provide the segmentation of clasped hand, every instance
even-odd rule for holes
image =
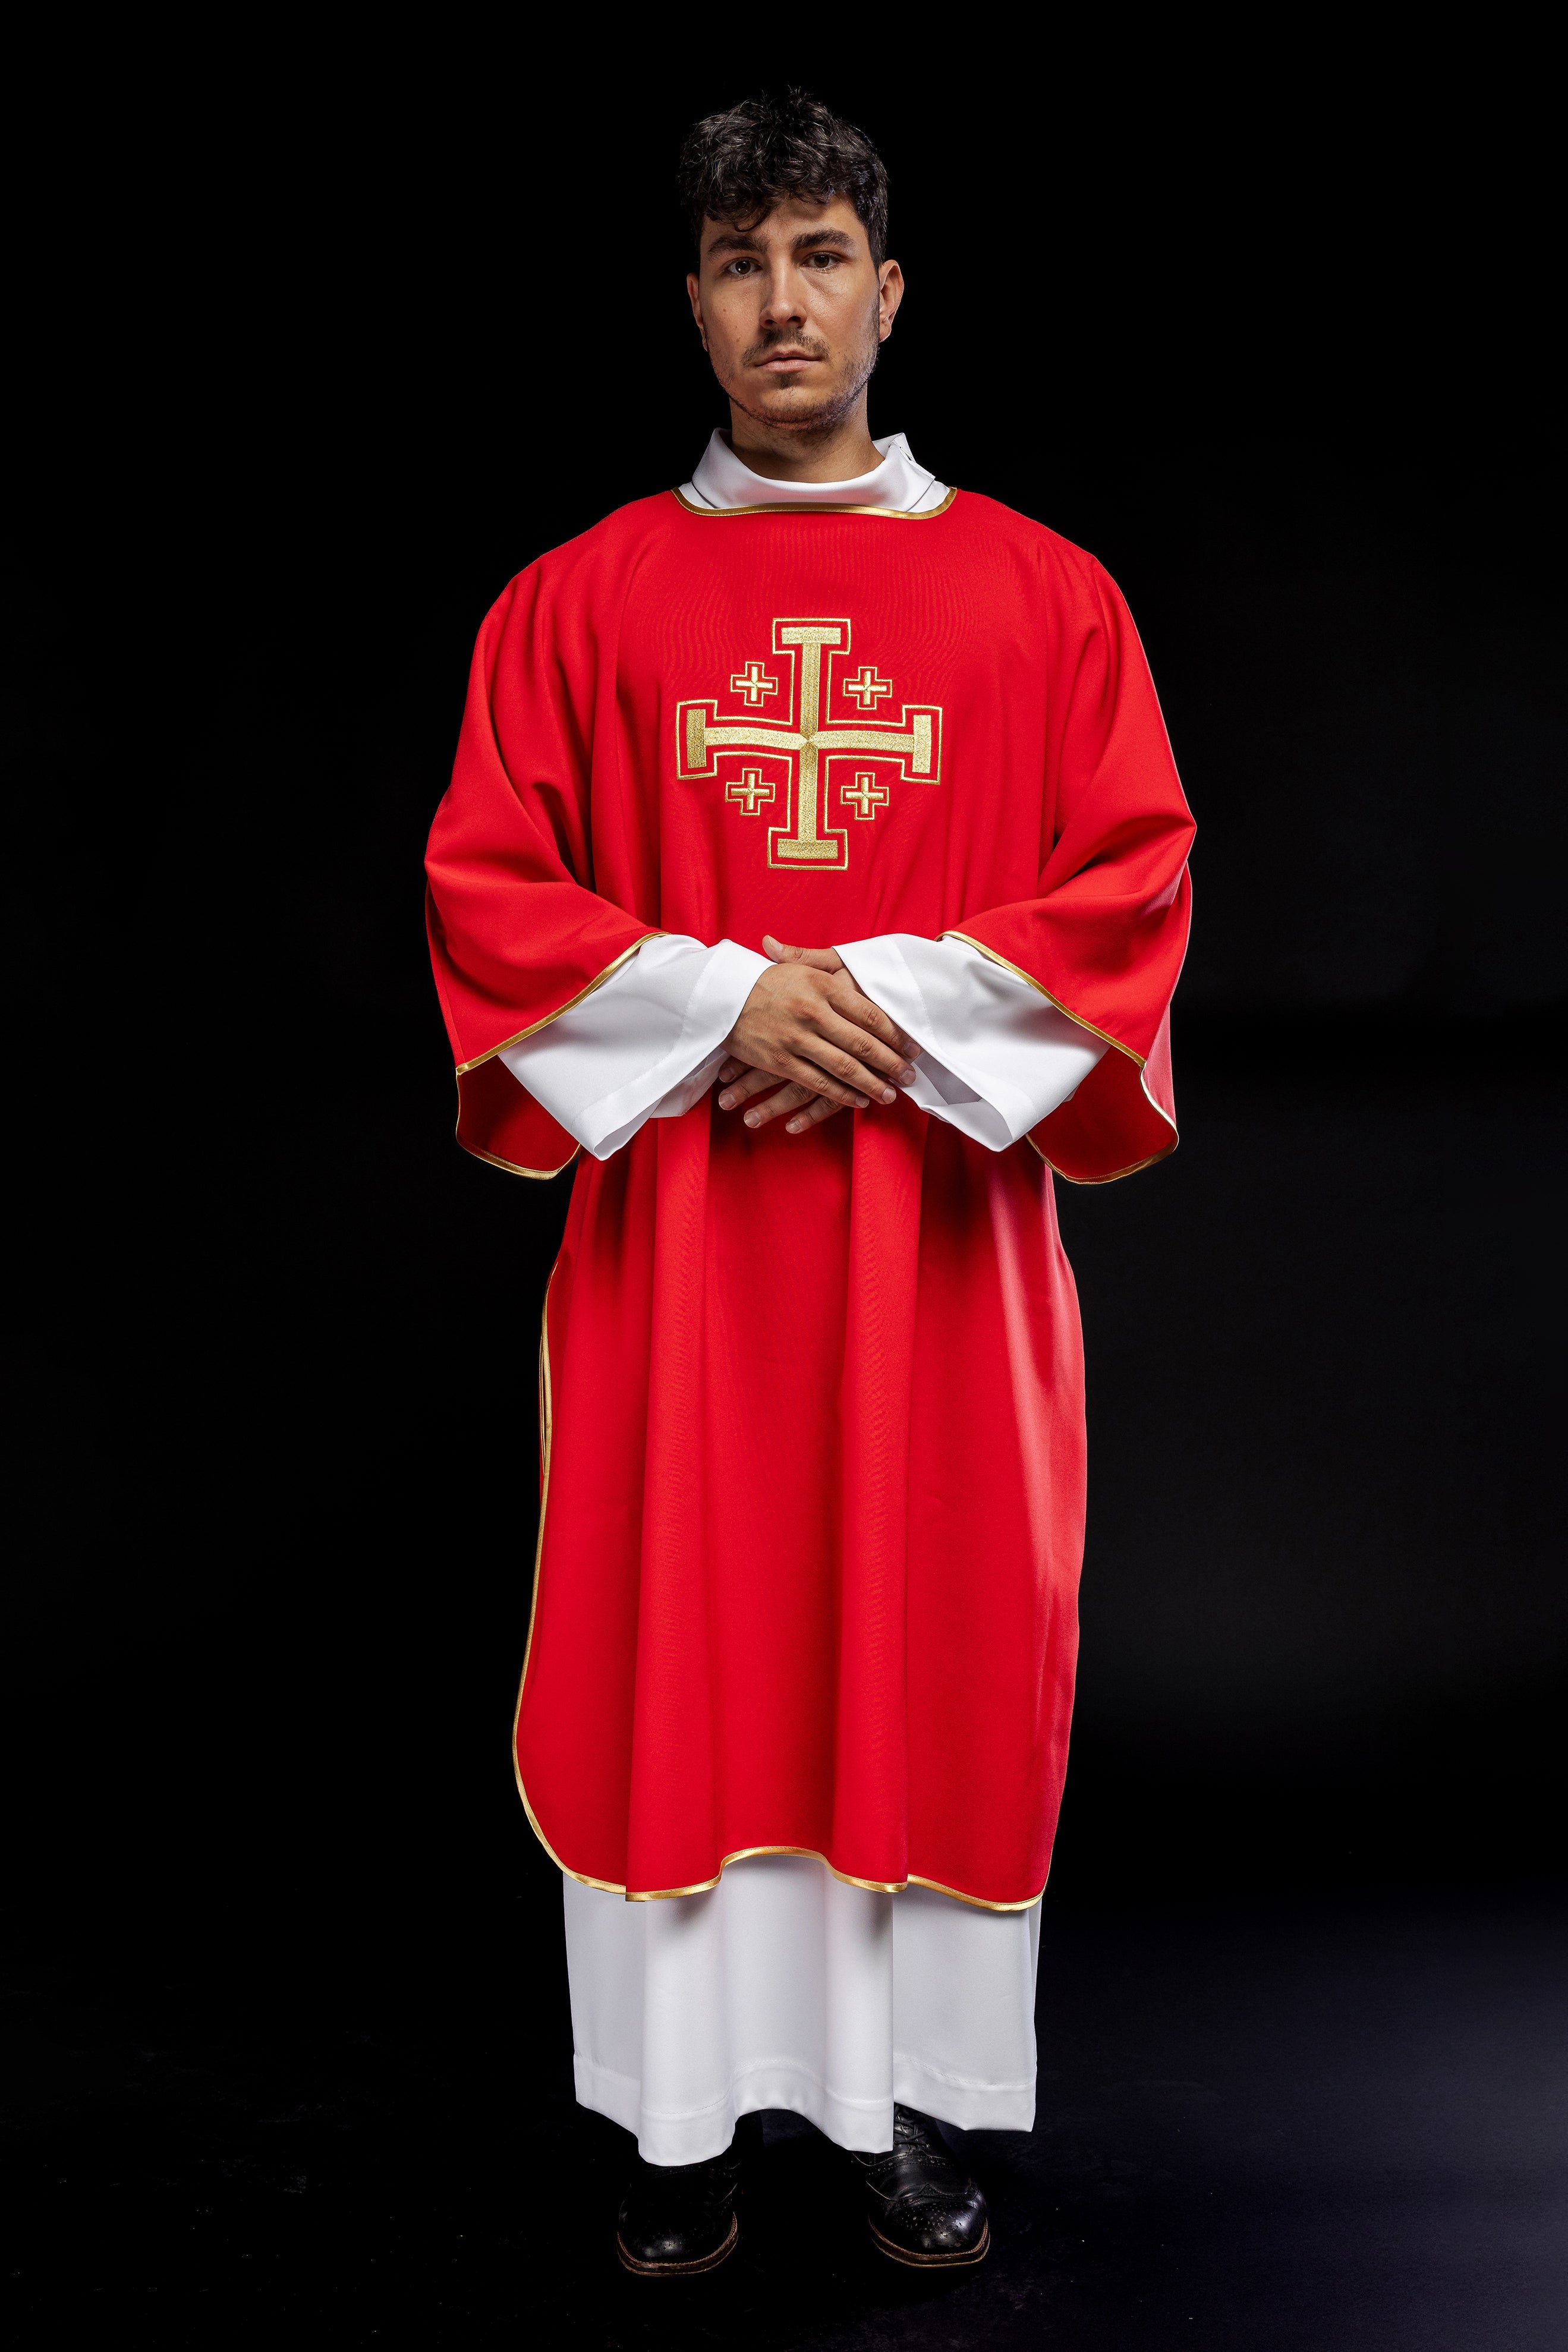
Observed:
[[[789,1133],[799,1133],[844,1108],[892,1103],[913,1077],[912,1059],[921,1050],[858,987],[835,950],[799,950],[764,936],[763,948],[774,963],[759,977],[726,1043],[729,1056],[719,1071],[720,1108],[727,1111],[751,1101],[744,1122],[754,1129],[783,1115]],[[764,1102],[752,1099],[777,1087]]]

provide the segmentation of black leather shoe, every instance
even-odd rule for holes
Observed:
[[[621,2205],[617,2234],[617,2252],[624,2268],[641,2276],[691,2276],[716,2269],[731,2255],[740,2236],[736,2209],[742,2179],[742,2138],[739,2133],[727,2150],[715,2159],[686,2166],[665,2167],[638,2162]]]
[[[864,2179],[868,2225],[877,2248],[893,2261],[922,2268],[967,2266],[983,2261],[990,2244],[988,2212],[983,2192],[963,2173],[937,2131],[912,2110],[896,2105],[893,2149],[883,2153],[852,2156]]]

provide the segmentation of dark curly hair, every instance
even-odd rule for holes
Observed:
[[[699,244],[704,217],[752,226],[784,197],[822,204],[840,196],[850,204],[866,231],[873,262],[879,267],[887,251],[888,178],[881,159],[866,135],[804,90],[791,89],[781,99],[763,95],[694,124],[682,148],[678,177],[679,194]]]

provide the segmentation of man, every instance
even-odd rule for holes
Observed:
[[[886,175],[865,137],[798,92],[700,122],[681,163],[698,252],[689,296],[731,415],[683,488],[635,502],[518,576],[481,630],[458,758],[429,849],[431,949],[459,1074],[459,1139],[502,1168],[547,1177],[584,1152],[547,1299],[541,1376],[542,1500],[533,1610],[513,1738],[519,1785],[533,1827],[563,1870],[578,2098],[636,2131],[641,2154],[619,2218],[620,2260],[646,2276],[710,2270],[733,2249],[746,2119],[772,2107],[805,2114],[858,2165],[873,2239],[893,2259],[928,2267],[978,2262],[990,2242],[985,2203],[931,2124],[1027,2129],[1034,2117],[1033,1999],[1039,1913],[1065,1768],[1085,1495],[1082,1371],[1076,1298],[1055,1225],[1051,1172],[1104,1182],[1173,1149],[1167,1012],[1187,937],[1189,821],[1136,632],[1115,588],[1091,558],[987,499],[947,488],[867,425],[867,384],[903,293],[886,246]]]

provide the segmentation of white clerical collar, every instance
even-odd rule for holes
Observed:
[[[902,433],[874,441],[883,458],[876,467],[859,477],[839,481],[806,482],[773,479],[757,475],[736,456],[721,432],[716,429],[690,481],[681,486],[681,496],[694,505],[715,509],[783,505],[884,508],[910,512],[934,509],[949,496],[946,487],[913,459]]]

